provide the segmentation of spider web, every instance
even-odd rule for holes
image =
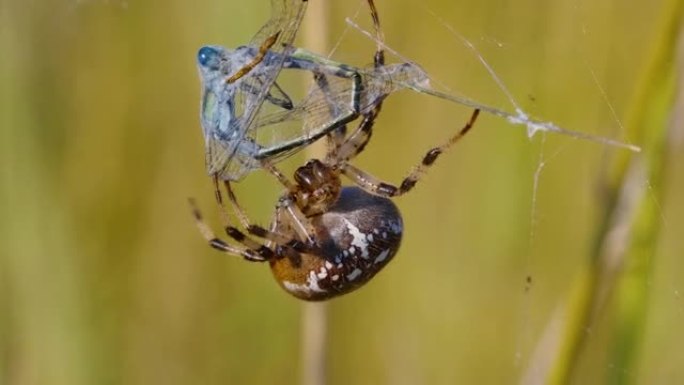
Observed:
[[[482,114],[474,130],[438,161],[412,193],[397,200],[408,226],[402,248],[386,272],[356,293],[331,303],[329,368],[335,383],[451,384],[456,383],[537,383],[559,359],[556,352],[572,314],[565,309],[591,248],[611,162],[627,150],[543,131],[530,138],[524,116],[535,116],[569,130],[625,141],[629,102],[640,82],[662,7],[659,1],[625,6],[617,0],[575,0],[486,2],[376,0],[389,47],[422,65],[439,88],[523,116],[516,122]],[[226,37],[226,28],[260,9],[268,16],[267,0],[238,6],[225,1],[213,3],[211,12],[184,12],[182,1],[163,4],[179,11],[161,13],[148,4],[121,0],[65,0],[66,9],[108,7],[132,14],[126,20],[110,19],[101,42],[85,39],[77,52],[97,52],[96,61],[66,61],[84,73],[60,77],[40,66],[46,77],[20,84],[37,93],[47,80],[59,80],[70,87],[59,93],[84,110],[75,115],[81,127],[64,133],[75,150],[68,164],[52,168],[58,187],[44,174],[17,173],[6,186],[14,191],[32,191],[24,206],[5,214],[19,252],[13,259],[23,270],[2,271],[1,296],[6,315],[21,314],[23,322],[1,330],[0,379],[7,372],[49,361],[47,376],[74,371],[73,355],[83,355],[84,372],[105,372],[104,381],[143,382],[160,378],[216,383],[234,382],[273,383],[263,379],[295,375],[297,305],[273,288],[264,266],[248,266],[201,248],[183,202],[205,180],[201,174],[201,156],[193,161],[187,149],[198,145],[193,58],[196,40],[206,42],[207,30],[214,29],[214,42],[228,44],[248,39],[254,31],[246,26]],[[629,175],[632,186],[621,200],[628,206],[642,199],[657,206],[661,242],[650,258],[658,261],[645,282],[651,297],[639,364],[626,366],[610,360],[606,345],[611,336],[609,299],[599,304],[595,316],[581,331],[586,340],[572,383],[605,383],[605,373],[619,372],[635,383],[682,383],[684,300],[682,249],[684,172],[671,170],[664,200],[659,185],[636,170]],[[401,92],[388,97],[371,142],[358,163],[389,182],[400,180],[427,149],[445,139],[469,114],[471,109],[417,93]],[[368,64],[376,44],[343,21],[346,15],[370,32],[364,2],[326,1],[346,10],[330,14],[337,26],[333,58],[356,65]],[[27,58],[45,65],[70,54],[47,52],[15,59],[18,67],[29,67]],[[58,40],[47,42],[21,35],[15,47],[63,48]],[[57,114],[38,121],[47,124],[34,131],[36,138],[60,129]],[[132,55],[131,65],[107,67],[108,52]],[[134,103],[138,114],[156,116],[116,126]],[[258,212],[270,214],[276,194],[270,200],[253,193]],[[45,95],[16,96],[22,109],[37,100],[58,101]],[[27,158],[41,159],[57,142],[48,140]],[[64,15],[52,15],[60,28],[79,27]],[[185,112],[167,99],[189,94]],[[99,81],[89,86],[80,80],[75,98],[72,79],[81,76]],[[681,130],[670,140],[682,142],[682,111],[673,124]],[[147,21],[164,33],[139,34]],[[70,304],[90,301],[94,303],[77,314]],[[348,41],[365,41],[366,50],[349,49]],[[36,118],[41,112],[20,109],[14,114]],[[82,218],[88,219],[64,238],[59,236]],[[684,164],[684,154],[673,152],[671,164]],[[213,14],[220,14],[207,29],[197,28]],[[611,21],[619,25],[610,34],[601,26]],[[15,354],[18,346],[18,361],[5,361],[6,353]],[[87,148],[81,135],[102,146]],[[165,34],[195,28],[197,33],[170,35]],[[630,234],[613,232],[618,244]],[[161,172],[148,168],[159,163],[167,165]],[[23,134],[7,146],[28,141]],[[521,10],[541,8],[534,17]],[[20,252],[35,248],[35,258]],[[82,282],[85,270],[94,284]],[[169,44],[163,49],[153,49],[153,43]],[[179,83],[179,73],[193,78]],[[132,232],[147,236],[144,244]],[[14,167],[12,150],[7,165]],[[93,95],[105,97],[99,105]],[[162,155],[147,154],[161,148]]]
[[[572,287],[572,274],[567,275],[565,294],[561,289],[553,307],[540,316],[536,297],[545,295],[528,294],[540,290],[534,282],[549,278],[532,273],[540,270],[539,250],[547,243],[548,231],[545,216],[553,216],[547,202],[563,205],[562,196],[556,197],[546,190],[545,178],[548,172],[563,173],[556,164],[566,164],[568,157],[576,156],[576,147],[586,140],[602,142],[602,146],[590,149],[602,160],[594,164],[587,170],[591,178],[572,187],[579,193],[591,194],[591,190],[605,184],[610,161],[617,156],[614,151],[638,150],[638,148],[620,141],[627,133],[624,123],[629,101],[624,95],[614,94],[615,79],[610,77],[608,59],[595,51],[604,43],[600,35],[599,24],[584,14],[591,11],[589,6],[576,1],[564,5],[572,10],[566,30],[576,38],[575,45],[569,48],[575,57],[569,65],[583,81],[582,89],[593,91],[592,96],[598,103],[594,111],[586,111],[600,117],[595,124],[578,126],[568,125],[567,139],[556,137],[542,125],[529,124],[527,111],[519,101],[519,93],[525,95],[525,86],[516,85],[515,91],[507,86],[509,79],[496,71],[501,65],[492,65],[480,50],[478,44],[484,46],[500,59],[504,55],[516,56],[517,43],[507,43],[505,39],[485,34],[474,44],[430,6],[415,5],[413,16],[425,22],[441,26],[443,31],[442,38],[460,44],[485,71],[496,86],[500,95],[510,106],[520,119],[508,118],[509,123],[526,125],[532,151],[536,153],[529,182],[529,231],[526,251],[521,261],[525,275],[522,291],[525,299],[520,304],[518,322],[520,326],[513,360],[520,369],[520,383],[541,383],[557,363],[552,359],[560,359],[563,333],[569,321],[562,319],[573,316],[560,310],[569,303]],[[603,293],[603,298],[594,310],[584,332],[587,336],[579,349],[591,356],[600,356],[603,348],[601,339],[593,339],[592,333],[605,332],[606,313],[610,310],[609,293]],[[633,210],[644,193],[658,208],[660,225],[667,233],[671,227],[658,197],[644,174],[634,173],[626,177],[634,186],[625,188],[632,196],[619,199]],[[669,276],[669,306],[676,307],[674,323],[681,321],[684,305],[681,296],[681,284]],[[622,372],[625,377],[635,381],[641,373],[634,372],[635,367],[621,368],[608,361],[599,360],[605,372]],[[410,61],[413,56],[407,53],[410,47],[397,52],[392,44],[392,33],[385,32],[388,39],[385,49],[401,61]],[[592,376],[599,370],[582,360],[577,361],[579,376]],[[656,367],[643,371],[654,378],[659,378],[674,370],[671,365],[667,369]],[[358,16],[358,10],[352,19],[347,19],[347,25],[372,39],[372,35],[356,24]],[[455,91],[435,79],[433,72],[427,70],[433,84],[438,84],[451,93]],[[659,285],[650,274],[646,284],[649,292]],[[630,242],[628,233],[622,233],[618,241],[625,245]],[[545,118],[552,119],[547,126],[565,126],[554,122],[552,114],[544,113]],[[647,355],[659,349],[647,345],[645,349]],[[597,128],[599,132],[584,136],[583,132]],[[558,88],[572,88],[573,84],[560,84]],[[534,142],[533,135],[539,131],[544,131]],[[563,228],[551,227],[556,232],[562,232]],[[681,264],[676,264],[675,270],[681,272]],[[632,91],[639,84],[634,80]],[[479,99],[467,93],[469,99]],[[422,11],[425,17],[415,16]],[[652,250],[654,258],[659,250]]]
[[[614,147],[615,142],[591,143],[581,137],[558,135],[543,125],[530,124],[529,116],[535,116],[555,126],[620,142],[625,141],[628,97],[637,85],[637,58],[629,54],[628,43],[653,28],[653,23],[632,22],[626,14],[614,16],[623,21],[622,35],[609,42],[592,12],[619,4],[601,0],[595,7],[580,1],[553,1],[540,13],[554,16],[534,33],[523,27],[533,22],[515,9],[526,4],[488,6],[487,13],[472,4],[430,1],[425,5],[414,0],[377,1],[387,40],[387,50],[396,61],[415,61],[425,68],[435,88],[513,113],[508,120],[482,115],[474,130],[431,169],[415,192],[399,200],[409,229],[397,260],[375,285],[409,288],[387,298],[405,298],[411,313],[397,311],[406,303],[391,299],[389,307],[410,320],[393,319],[375,338],[388,344],[383,351],[392,382],[431,383],[419,369],[433,364],[447,368],[451,360],[467,363],[469,354],[486,361],[491,371],[509,374],[503,382],[535,383],[557,359],[554,353],[568,315],[562,309],[585,260],[596,225],[598,196],[607,177],[606,164],[625,149]],[[450,134],[448,127],[420,126],[426,113],[451,126],[464,120],[470,109],[424,95],[402,92],[388,98],[369,148],[359,161],[376,174],[396,182],[418,160],[422,152]],[[681,263],[674,258],[682,246],[676,239],[681,224],[672,219],[684,216],[681,206],[671,213],[655,192],[649,180],[635,174],[636,188],[658,205],[664,236],[662,253],[670,270],[648,279],[648,289],[659,288],[654,325],[681,333],[684,310]],[[365,31],[371,31],[363,1],[357,2],[354,10],[334,13],[338,36],[329,57],[352,64],[367,64],[376,43],[343,21],[346,14]],[[683,355],[680,347],[667,343],[668,337],[656,331],[645,344],[647,382],[652,383],[672,372],[679,376],[674,357]],[[494,243],[502,234],[499,218],[486,211],[488,205],[508,212],[500,220],[525,229],[516,233],[523,240],[508,245],[511,255],[497,255],[482,243]],[[591,321],[585,331],[588,343],[583,352],[598,359],[607,333],[605,315]],[[602,358],[593,366],[583,359],[579,371],[586,377],[593,372],[612,371],[627,372],[628,377],[640,378],[634,367],[618,367]],[[618,87],[623,80],[610,75],[620,59],[632,70],[631,87]],[[421,129],[395,130],[409,136],[407,140],[392,140],[387,123],[400,124],[402,120]],[[389,350],[413,352],[443,352],[446,358],[408,359]],[[75,0],[77,6],[96,4],[128,8],[136,5],[127,1]],[[561,65],[573,80],[557,79],[557,84],[547,85],[538,80],[559,72],[552,65]],[[469,346],[495,346],[494,339],[503,346],[491,355],[470,351]],[[502,319],[499,323],[484,321],[489,315],[488,300],[506,309],[490,313]],[[479,183],[486,188],[508,186],[509,194],[482,192],[471,186]],[[516,188],[513,179],[496,172],[496,168],[522,171]],[[441,303],[427,301],[432,292],[450,293],[461,302],[453,306],[448,295],[437,296]],[[455,323],[460,319],[483,323],[472,331],[477,338],[468,341],[467,322]],[[365,40],[368,52],[348,49],[347,41]],[[420,231],[437,224],[460,229],[455,235],[442,230]],[[440,220],[444,213],[454,214],[457,209],[445,209],[445,204],[463,211],[462,218]],[[518,169],[503,164],[487,168],[485,163],[517,161],[524,164]],[[497,299],[507,291],[515,294],[505,298],[513,303],[508,308]],[[497,24],[507,19],[526,33]],[[498,328],[515,333],[511,335],[487,335]],[[566,228],[564,215],[581,217]],[[462,268],[479,279],[450,273]],[[665,358],[656,351],[664,346],[673,353]],[[427,31],[428,40],[421,40],[413,30]],[[551,39],[553,33],[570,35],[572,39]],[[660,8],[642,5],[644,15]],[[434,333],[416,333],[416,324]],[[474,173],[492,173],[490,178],[477,178]],[[601,50],[612,50],[613,64]],[[552,58],[554,54],[567,59],[566,64]],[[439,61],[429,52],[443,51]],[[503,178],[501,185],[486,180]],[[557,41],[571,42],[570,46],[559,46]],[[479,211],[469,211],[467,205],[477,206]],[[517,67],[532,65],[536,71]],[[594,104],[582,102],[583,94]],[[518,210],[510,207],[516,203],[524,207]],[[604,302],[597,313],[609,307]],[[578,225],[590,228],[578,231]]]

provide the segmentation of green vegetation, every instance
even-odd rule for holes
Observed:
[[[405,219],[406,235],[396,259],[368,287],[328,304],[329,384],[625,384],[678,383],[684,381],[684,336],[683,189],[682,116],[673,117],[673,105],[681,100],[681,0],[663,0],[627,6],[616,0],[470,2],[431,0],[426,6],[476,45],[526,111],[570,129],[619,139],[644,146],[641,155],[549,133],[528,139],[524,130],[483,114],[472,132],[442,158],[412,193],[397,200]],[[0,366],[0,384],[258,384],[297,383],[301,378],[300,303],[279,290],[266,267],[212,251],[196,231],[186,201],[194,196],[215,226],[219,226],[209,180],[204,174],[203,146],[198,119],[199,87],[195,65],[196,50],[203,44],[245,44],[268,15],[268,1],[148,2],[77,0],[44,2],[9,0],[0,4]],[[493,106],[513,109],[473,54],[417,0],[376,1],[389,45],[418,63],[452,89]],[[427,150],[462,126],[470,110],[406,91],[387,99],[371,143],[357,164],[389,181],[399,181]],[[360,65],[370,63],[374,44],[352,30],[343,35],[344,19],[359,10],[358,22],[371,27],[362,2],[329,1],[327,46],[345,36],[334,58]],[[237,190],[249,213],[261,223],[267,223],[280,187],[267,176],[257,174],[240,183]],[[301,156],[283,165],[289,171],[303,160]]]

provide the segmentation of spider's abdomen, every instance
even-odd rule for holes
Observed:
[[[391,260],[399,248],[403,231],[402,218],[397,208],[391,200],[370,194],[357,187],[346,187],[342,189],[339,200],[323,214],[310,218],[312,224],[315,228],[320,252],[315,254],[305,253],[301,255],[301,260],[298,264],[290,258],[274,258],[270,263],[275,278],[285,290],[296,297],[306,300],[324,300],[350,292],[365,284]]]

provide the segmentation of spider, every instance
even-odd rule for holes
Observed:
[[[408,193],[442,153],[459,141],[473,126],[479,114],[479,109],[475,109],[466,124],[444,143],[429,150],[418,164],[398,186],[385,182],[354,166],[350,162],[365,149],[371,137],[374,124],[384,101],[383,96],[361,118],[357,127],[349,135],[344,124],[327,134],[327,150],[324,159],[311,159],[295,171],[292,181],[272,164],[263,161],[262,166],[286,188],[276,204],[273,221],[269,229],[253,224],[239,204],[228,180],[222,180],[228,199],[244,231],[228,223],[226,209],[218,175],[213,177],[216,199],[221,209],[226,235],[240,245],[234,245],[217,237],[193,201],[190,202],[197,227],[210,246],[220,251],[256,262],[268,262],[275,279],[284,290],[300,299],[312,301],[325,300],[348,293],[362,286],[386,266],[398,251],[403,233],[402,216],[391,198]],[[384,51],[379,43],[374,56],[375,67],[384,65]],[[375,30],[380,39],[379,19],[373,2],[369,1]],[[318,73],[315,77],[316,84],[324,90],[327,86],[327,77]],[[355,185],[342,186],[343,174]]]

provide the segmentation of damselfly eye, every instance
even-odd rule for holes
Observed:
[[[219,51],[215,48],[208,46],[203,46],[198,52],[197,60],[200,65],[207,68],[212,69],[218,69],[220,60],[220,55]]]

